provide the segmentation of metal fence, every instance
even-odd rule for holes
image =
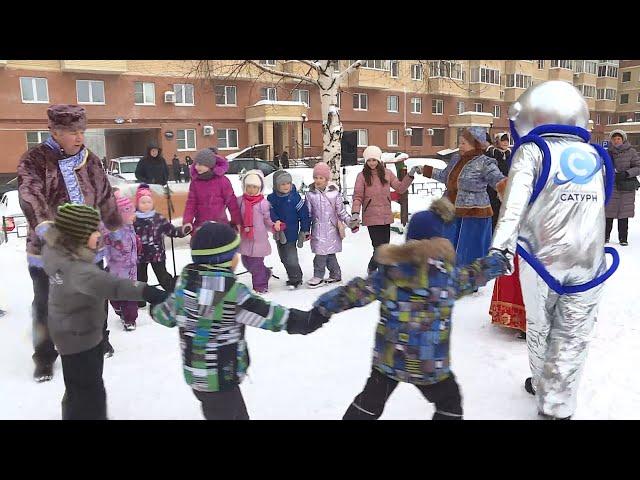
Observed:
[[[0,237],[0,243],[9,241],[9,235],[16,235],[17,238],[25,238],[28,234],[28,224],[26,223],[17,225],[16,219],[26,219],[25,215],[15,215],[10,217],[4,216],[1,217],[2,223],[2,229]]]

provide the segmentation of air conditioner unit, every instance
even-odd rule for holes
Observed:
[[[405,128],[404,133],[407,136],[411,136],[413,131],[412,128]]]
[[[434,129],[430,128],[428,129],[426,129],[426,134],[429,136],[433,136],[434,134]]]
[[[213,126],[209,125],[205,125],[204,127],[203,125],[203,135],[205,136],[209,136],[213,135],[214,131],[214,130]]]
[[[175,94],[175,92],[171,91],[165,91],[164,94],[164,102],[167,103],[175,103],[176,99]]]

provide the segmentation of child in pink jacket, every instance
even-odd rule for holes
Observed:
[[[210,147],[197,152],[191,172],[192,179],[183,217],[183,230],[186,234],[197,228],[207,221],[212,221],[226,223],[236,228],[241,224],[240,210],[230,181],[225,175],[229,168],[227,158],[217,155]],[[231,215],[230,221],[227,216],[226,209]]]
[[[401,181],[388,169],[381,162],[382,152],[379,147],[372,145],[366,148],[363,153],[365,164],[356,179],[353,196],[353,202],[350,226],[357,226],[360,222],[360,212],[362,208],[362,224],[367,226],[374,251],[381,245],[390,243],[390,227],[394,220],[391,205],[391,187],[399,194],[406,192],[413,180],[415,173],[420,172],[420,167],[414,167]],[[371,273],[377,269],[377,263],[372,255],[368,265],[368,272]]]
[[[270,216],[270,205],[268,201],[262,194],[264,187],[264,178],[262,172],[258,170],[250,170],[242,178],[243,195],[238,198],[238,205],[241,213],[242,225],[240,232],[241,236],[241,242],[239,251],[243,265],[251,273],[253,288],[257,293],[266,293],[268,289],[268,282],[271,276],[271,270],[264,265],[264,258],[271,254],[271,247],[268,238],[268,232],[273,230],[274,224]]]

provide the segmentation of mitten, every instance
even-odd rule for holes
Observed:
[[[164,302],[168,296],[168,292],[157,288],[146,285],[143,290],[143,299],[152,305],[155,305]]]

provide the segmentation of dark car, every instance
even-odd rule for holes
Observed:
[[[257,158],[235,158],[229,161],[229,167],[228,174],[240,174],[243,170],[246,171],[254,169],[257,169],[262,171],[265,177],[277,170],[275,166],[271,163]]]

